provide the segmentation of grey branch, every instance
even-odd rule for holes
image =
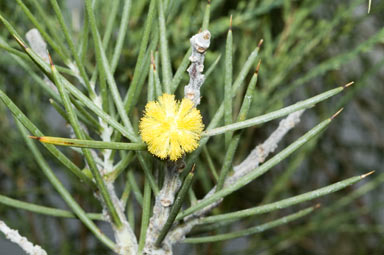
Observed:
[[[279,126],[269,137],[263,144],[259,145],[254,149],[251,152],[246,158],[246,159],[236,166],[234,168],[235,173],[234,176],[237,176],[237,179],[247,174],[258,166],[259,164],[264,162],[267,157],[270,153],[274,152],[278,144],[286,134],[290,130],[298,123],[300,122],[300,118],[304,110],[302,110],[289,114],[284,120],[280,121]]]
[[[278,144],[289,130],[291,130],[296,124],[300,122],[300,117],[305,110],[300,110],[289,115],[279,123],[278,127],[269,137],[264,143],[259,145],[247,156],[245,160],[238,165],[234,167],[234,174],[230,176],[225,180],[224,187],[230,186],[243,176],[255,170],[260,164],[264,162],[267,157],[270,153],[274,152]],[[177,227],[169,234],[164,242],[164,244],[170,247],[174,244],[182,241],[195,225],[199,224],[200,218],[202,217],[220,204],[223,199],[222,199],[198,211],[184,219],[185,224]],[[208,192],[204,198],[209,197],[214,194],[216,187],[215,187]]]
[[[0,221],[0,231],[4,233],[5,237],[12,242],[20,246],[27,254],[34,255],[47,255],[47,252],[41,247],[32,243],[26,238],[20,235],[18,231],[10,228],[2,221]]]
[[[181,180],[179,179],[179,175],[184,166],[183,158],[175,163],[171,163],[166,172],[163,186],[159,193],[156,197],[155,204],[153,210],[153,215],[150,220],[146,235],[146,239],[144,251],[144,254],[171,254],[172,252],[171,247],[161,246],[163,247],[155,247],[156,241],[169,216],[170,211],[171,207],[174,202],[176,192],[178,191],[181,185]]]
[[[181,185],[181,181],[179,177],[180,172],[184,166],[183,158],[175,163],[172,163],[168,166],[163,186],[156,198],[153,210],[153,215],[150,220],[146,235],[146,240],[144,250],[144,254],[157,254],[159,255],[172,254],[172,244],[168,242],[169,238],[166,238],[161,247],[155,247],[156,241],[169,215],[171,207],[174,202],[175,196]],[[209,46],[211,36],[210,31],[206,30],[193,36],[190,40],[192,49],[192,53],[189,59],[192,63],[187,70],[190,78],[189,83],[184,89],[184,96],[194,102],[195,107],[200,103],[200,89],[206,79],[203,74],[205,53]]]
[[[204,69],[204,65],[205,51],[209,48],[211,35],[209,31],[206,30],[193,36],[190,40],[192,49],[192,53],[189,59],[191,62],[191,64],[187,70],[190,77],[189,84],[184,87],[184,93],[185,97],[193,101],[196,107],[200,102],[200,89],[203,84],[205,80],[205,76],[202,73]]]

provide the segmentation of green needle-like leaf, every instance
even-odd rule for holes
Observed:
[[[125,126],[129,131],[130,133],[134,133],[132,125],[128,117],[127,112],[124,108],[124,105],[120,95],[114,78],[109,65],[101,40],[96,24],[96,19],[92,9],[92,5],[90,0],[85,0],[86,8],[89,19],[90,26],[95,46],[96,44],[96,54],[98,63],[99,71],[105,73],[105,75],[109,85],[110,91],[114,100],[116,107],[123,122]],[[135,142],[139,140],[138,138],[135,138]]]
[[[238,132],[230,139],[228,147],[226,151],[220,174],[216,188],[216,192],[222,189],[224,185],[225,180],[232,166],[234,156],[238,146],[242,132]],[[259,64],[249,84],[243,100],[243,103],[240,110],[237,120],[238,121],[244,120],[247,117],[250,106],[252,102],[256,84],[257,83]]]
[[[279,163],[298,149],[312,138],[318,134],[328,126],[333,118],[329,118],[320,123],[279,153],[273,157],[257,168],[252,171],[248,174],[242,177],[230,186],[226,187],[210,196],[202,200],[197,204],[190,207],[180,214],[177,218],[179,220],[209,205],[215,202],[239,189],[251,182],[266,172]]]
[[[232,46],[233,42],[232,35],[232,17],[231,15],[230,22],[230,27],[228,31],[226,43],[225,58],[225,70],[224,93],[224,123],[225,125],[229,125],[233,123],[232,114],[232,74],[233,70],[232,63],[233,62],[232,57]],[[232,132],[226,132],[225,135],[225,143],[227,149],[228,147],[232,136]]]
[[[146,234],[149,223],[149,221],[151,214],[151,188],[148,181],[146,180],[145,179],[144,188],[144,193],[142,211],[142,217],[140,233],[139,244],[139,254],[143,250],[145,243]]]
[[[136,181],[132,170],[131,170],[127,172],[127,177],[136,200],[139,204],[141,206],[142,206],[143,200],[143,195]]]
[[[237,238],[263,232],[269,229],[285,224],[298,219],[307,215],[314,211],[318,206],[314,206],[300,211],[270,222],[260,225],[255,226],[250,228],[238,231],[221,234],[212,236],[200,237],[195,237],[187,238],[183,241],[186,243],[199,243],[214,242]]]
[[[255,61],[258,55],[261,46],[263,41],[261,40],[258,45],[251,53],[242,67],[240,72],[237,77],[232,86],[232,95],[234,98],[244,81],[248,73]],[[194,163],[196,159],[200,153],[203,147],[209,140],[209,136],[203,136],[200,141],[199,147],[192,153],[188,159],[186,168],[183,173],[184,177]],[[209,132],[209,130],[214,129],[220,122],[224,114],[224,103],[222,102],[219,108],[214,115],[211,120],[204,133],[202,134]]]
[[[0,203],[5,205],[8,206],[25,210],[40,214],[56,217],[72,218],[76,218],[77,216],[73,213],[70,211],[55,208],[44,206],[39,205],[22,201],[7,197],[7,196],[0,195]],[[87,217],[92,220],[104,220],[102,214],[92,213],[86,213]]]
[[[9,109],[12,113],[15,118],[19,121],[35,136],[45,136],[25,115],[12,101],[1,89],[0,91],[0,98]],[[61,152],[54,146],[49,144],[44,144],[44,147],[65,166],[74,174],[83,181],[89,184],[94,185],[90,179],[71,161]]]
[[[149,165],[148,166],[148,161],[145,159],[144,154],[143,152],[138,151],[137,154],[138,159],[141,166],[144,172],[144,173],[150,184],[151,188],[155,195],[156,195],[159,193],[159,189],[157,185],[154,177],[151,171],[151,169]]]
[[[184,56],[181,63],[180,63],[172,80],[171,83],[170,88],[171,86],[171,93],[174,94],[179,85],[186,70],[188,66],[190,61],[189,58],[191,56],[192,50],[190,47],[189,49],[185,55]]]
[[[52,137],[46,136],[40,137],[36,137],[32,136],[31,138],[35,139],[43,143],[56,144],[54,145],[73,147],[88,148],[101,149],[105,149],[128,150],[146,150],[146,145],[142,143],[134,143],[112,142],[96,141],[90,140],[72,139],[68,138]]]
[[[65,63],[69,63],[69,56],[68,51],[65,47],[61,46],[58,45],[45,30],[42,26],[38,20],[22,1],[23,0],[16,0],[18,4],[26,15],[30,20],[33,24],[39,31],[42,36],[47,42],[63,60]]]
[[[189,58],[191,55],[192,51],[191,47],[184,56],[171,82],[170,89],[171,87],[171,93],[174,94],[180,83],[183,75],[185,72],[189,64]],[[209,1],[206,7],[203,19],[202,29],[203,31],[208,29],[210,18],[210,3]],[[208,76],[208,72],[207,71],[206,77]],[[215,62],[216,63],[219,61]]]
[[[235,123],[225,126],[209,130],[202,133],[202,136],[212,136],[222,134],[228,132],[237,130],[253,126],[268,122],[274,119],[282,117],[296,111],[313,107],[314,105],[331,97],[339,93],[344,90],[344,88],[352,84],[350,82],[349,84],[327,91],[318,95],[302,101],[296,103],[287,107],[253,118],[243,121]]]
[[[155,244],[158,248],[164,239],[166,235],[171,228],[182,205],[189,189],[192,183],[194,176],[194,169],[193,167],[190,173],[189,173],[185,179],[181,188],[177,195],[166,222],[165,222],[164,226],[160,232]]]
[[[123,135],[132,141],[137,141],[138,137],[131,131],[124,127],[113,118],[102,110],[101,108],[96,105],[86,96],[78,89],[74,86],[64,77],[58,74],[62,80],[63,84],[68,91],[97,115],[117,130]],[[0,15],[0,19],[4,24],[8,30],[15,38],[20,45],[24,50],[37,65],[46,75],[52,79],[51,69],[47,63],[43,60],[34,52],[29,48],[27,47],[25,43],[21,38],[13,27]]]
[[[168,44],[166,27],[164,14],[164,10],[163,1],[161,0],[157,0],[158,10],[159,27],[160,39],[160,48],[161,62],[162,66],[161,66],[164,89],[165,93],[171,94],[171,88],[172,72],[169,54],[168,49]]]
[[[60,26],[64,34],[66,40],[69,46],[71,52],[75,60],[77,66],[80,72],[80,74],[88,90],[89,95],[90,94],[91,98],[95,98],[95,93],[91,87],[89,79],[87,74],[86,73],[84,66],[75,48],[75,46],[71,35],[65,23],[63,15],[58,4],[56,0],[50,0],[52,6],[59,21]]]
[[[352,177],[342,181],[305,193],[275,202],[268,204],[255,207],[235,212],[212,216],[202,219],[200,223],[203,224],[211,223],[229,220],[236,220],[242,218],[274,211],[278,210],[300,203],[318,198],[340,190],[345,188],[358,182],[372,173],[368,173],[363,175]]]
[[[147,47],[148,42],[156,9],[156,1],[158,0],[151,0],[148,13],[147,20],[146,18],[145,26],[141,42],[139,52],[134,72],[133,79],[131,83],[127,94],[124,100],[125,109],[126,109],[128,113],[130,112],[132,105],[135,93],[136,93],[136,88],[140,77],[139,77],[143,67],[144,58]]]
[[[36,146],[32,141],[32,140],[27,138],[27,133],[24,127],[23,128],[21,124],[17,124],[27,144],[41,169],[51,183],[67,204],[78,217],[101,242],[112,249],[115,249],[115,245],[108,237],[104,235],[96,225],[89,219],[87,215],[60,181],[55,175],[42,156],[38,150]]]
[[[208,29],[210,20],[211,4],[209,0],[206,6],[203,19],[202,30],[203,31]]]
[[[106,186],[99,170],[97,167],[95,162],[91,153],[88,149],[84,148],[82,150],[94,178],[102,196],[105,204],[109,211],[111,217],[113,221],[117,228],[122,227],[122,223],[110,196],[107,190]],[[80,126],[77,117],[73,110],[69,97],[67,93],[60,77],[51,60],[50,59],[53,79],[57,87],[65,108],[68,115],[68,118],[76,136],[83,141],[85,138],[84,134]]]
[[[116,45],[114,49],[113,56],[111,62],[111,69],[112,73],[114,73],[116,69],[121,53],[123,46],[125,36],[128,30],[129,15],[131,8],[131,0],[125,0],[123,10],[118,36]]]

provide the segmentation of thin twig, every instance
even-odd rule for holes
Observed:
[[[275,130],[263,144],[259,145],[254,149],[250,153],[245,160],[244,160],[238,165],[234,167],[235,175],[239,178],[245,175],[250,171],[258,166],[259,164],[264,162],[266,158],[270,153],[274,152],[278,144],[281,140],[287,133],[290,130],[300,121],[300,117],[305,110],[300,110],[289,115],[279,123],[279,127]]]
[[[244,161],[237,166],[234,167],[235,173],[232,175],[227,177],[224,184],[224,187],[228,187],[234,183],[239,179],[256,168],[261,163],[266,159],[266,157],[276,149],[278,144],[287,132],[293,128],[300,121],[300,117],[305,110],[301,110],[290,114],[280,122],[279,126],[263,144],[257,146],[247,157]],[[219,205],[223,201],[221,199],[214,203],[213,203],[189,216],[184,219],[185,224],[177,227],[170,233],[167,236],[163,243],[163,247],[172,247],[172,245],[183,240],[193,227],[198,224],[202,216],[206,214]],[[207,198],[214,194],[216,187],[214,187],[203,199]]]
[[[14,230],[10,228],[2,221],[0,221],[0,231],[4,233],[5,237],[12,242],[20,246],[27,254],[34,255],[47,255],[47,253],[43,248],[38,245],[35,245],[32,243],[26,238],[20,235],[17,230]]]

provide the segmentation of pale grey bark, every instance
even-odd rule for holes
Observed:
[[[32,243],[26,238],[20,235],[18,231],[14,230],[7,226],[4,222],[0,220],[0,231],[4,234],[7,239],[21,247],[26,253],[26,254],[33,255],[47,255],[47,252],[41,247],[39,245],[35,245]]]

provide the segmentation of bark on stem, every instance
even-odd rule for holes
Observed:
[[[290,114],[280,122],[278,127],[269,137],[264,143],[259,145],[249,154],[245,160],[238,165],[234,167],[234,174],[226,178],[224,185],[224,187],[230,186],[243,176],[254,170],[256,168],[263,162],[264,162],[268,155],[276,149],[278,144],[289,130],[291,130],[296,124],[300,122],[300,117],[305,110],[301,110]],[[185,223],[173,229],[173,231],[168,234],[163,246],[169,249],[176,243],[182,241],[185,237],[200,220],[203,216],[219,205],[222,201],[222,199],[198,211],[184,219]],[[216,186],[203,198],[204,199],[215,193]]]
[[[185,165],[183,159],[171,164],[167,168],[167,170],[163,187],[156,198],[152,216],[149,225],[146,236],[146,240],[144,250],[144,254],[156,254],[161,255],[168,254],[172,254],[172,246],[167,244],[166,239],[161,247],[156,247],[156,241],[169,216],[170,210],[174,202],[175,196],[181,185],[180,174]],[[190,78],[189,83],[184,88],[184,96],[192,101],[196,107],[200,102],[200,89],[206,79],[203,74],[205,53],[209,46],[211,36],[210,31],[206,30],[195,35],[190,39],[192,51],[190,58],[191,64],[187,70]]]
[[[21,247],[27,254],[34,255],[47,255],[47,253],[43,248],[38,245],[35,245],[28,240],[28,239],[20,235],[18,231],[14,230],[9,227],[2,221],[0,221],[0,232],[4,233],[4,234],[7,239]]]

